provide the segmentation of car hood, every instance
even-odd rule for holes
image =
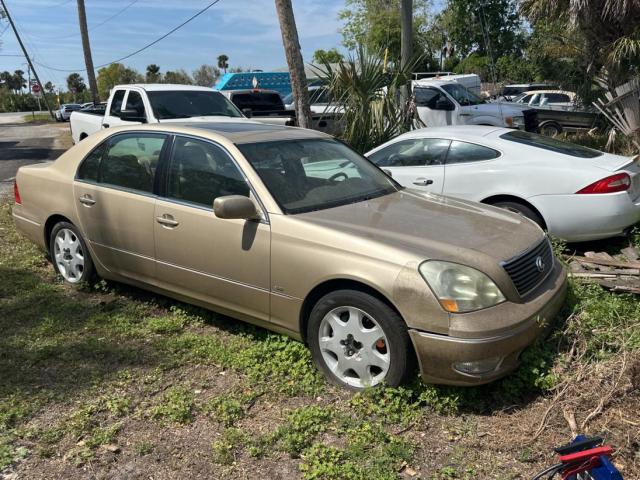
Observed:
[[[296,215],[301,221],[313,223],[318,227],[330,228],[340,234],[384,244],[405,252],[410,252],[424,259],[440,259],[458,261],[466,260],[473,264],[473,257],[480,253],[501,261],[518,255],[540,241],[544,234],[540,228],[532,222],[516,214],[486,205],[408,189],[367,201]]]

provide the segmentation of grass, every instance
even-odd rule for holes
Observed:
[[[47,113],[40,113],[35,115],[29,114],[24,116],[23,118],[25,122],[30,123],[43,123],[41,122],[52,123],[56,121]]]
[[[313,366],[308,349],[296,341],[169,299],[106,281],[74,290],[62,284],[40,251],[15,233],[7,203],[0,205],[0,415],[0,472],[18,470],[26,477],[86,478],[89,466],[98,477],[107,475],[113,462],[139,462],[150,477],[191,476],[194,461],[201,475],[216,478],[249,476],[324,479],[397,478],[402,468],[422,468],[422,478],[506,478],[534,471],[552,459],[544,454],[555,444],[567,440],[568,431],[563,434],[561,412],[551,438],[531,444],[530,432],[521,439],[512,437],[522,423],[537,429],[541,419],[540,405],[547,405],[571,376],[579,346],[580,363],[611,378],[619,373],[609,363],[640,350],[640,303],[636,297],[610,294],[593,285],[572,284],[569,300],[550,337],[523,352],[521,368],[504,380],[485,387],[470,389],[425,385],[416,378],[401,388],[379,388],[352,395],[327,384]],[[615,406],[616,418],[600,414],[609,434],[621,445],[618,459],[625,460],[629,476],[640,472],[637,438],[632,435],[625,445],[629,425],[620,424],[619,415],[635,421],[636,398],[629,390]],[[590,410],[598,404],[598,393],[588,397]],[[595,386],[605,391],[614,387],[605,383]],[[639,242],[640,233],[637,229],[632,241]],[[589,413],[577,410],[578,419]]]

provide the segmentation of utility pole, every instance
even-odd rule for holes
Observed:
[[[77,0],[77,4],[80,30],[83,48],[86,71],[94,105],[99,104],[99,99],[97,85],[93,63],[89,39],[84,0]]]
[[[26,58],[30,68],[33,72],[37,82],[42,92],[44,92],[43,86],[36,71],[34,67],[23,43],[8,10],[4,0],[0,0],[3,9],[21,48]],[[43,97],[48,110],[53,120],[54,115],[44,93]]]
[[[311,115],[308,88],[295,20],[291,0],[275,0],[275,3],[280,25],[284,48],[290,73],[291,82],[297,121],[299,127],[306,128],[311,128]]]
[[[400,10],[401,30],[401,67],[404,69],[410,63],[413,53],[412,32],[413,0],[401,0]],[[401,90],[403,106],[405,105],[409,97],[409,86],[405,86]]]

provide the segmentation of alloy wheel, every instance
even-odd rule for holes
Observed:
[[[63,228],[56,233],[54,241],[54,258],[59,272],[65,280],[71,283],[76,283],[80,281],[84,272],[85,262],[84,254],[81,243],[77,235],[71,229]]]
[[[372,316],[357,308],[348,306],[342,306],[329,311],[323,318],[320,324],[319,339],[320,350],[324,360],[330,371],[341,381],[355,388],[363,388],[377,385],[383,381],[389,369],[390,361],[389,345],[385,333],[379,324]]]

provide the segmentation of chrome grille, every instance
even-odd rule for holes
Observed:
[[[541,242],[531,249],[513,258],[502,263],[503,267],[509,275],[520,296],[524,296],[531,291],[541,283],[553,269],[554,259],[551,244],[546,236]]]

